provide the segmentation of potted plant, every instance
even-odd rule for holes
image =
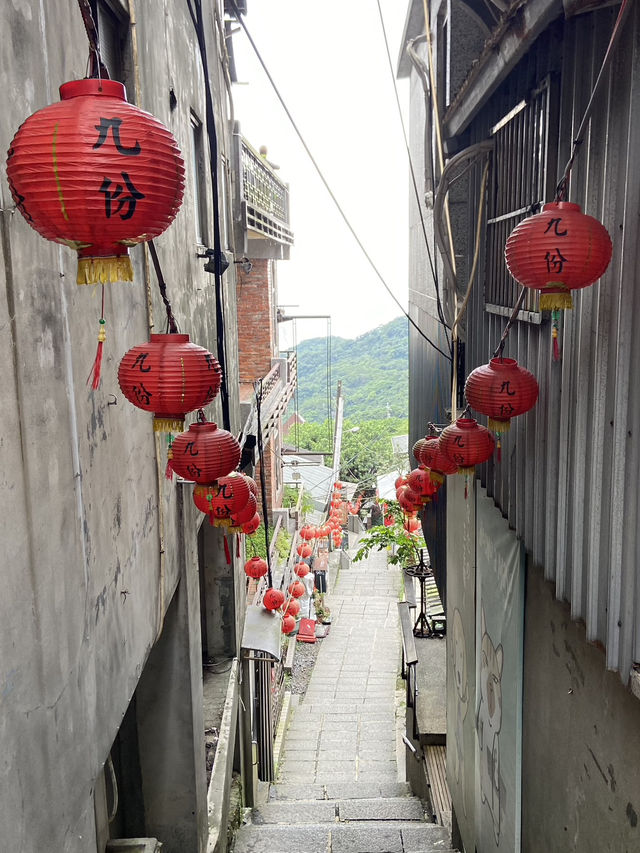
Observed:
[[[394,501],[386,501],[385,514],[385,519],[393,518],[393,523],[371,527],[359,542],[359,548],[353,560],[358,561],[368,557],[372,550],[390,549],[389,563],[402,565],[404,567],[416,565],[420,562],[421,551],[426,551],[426,544],[422,535],[418,533],[409,533],[404,527],[404,517],[400,508]]]
[[[323,624],[331,624],[331,615],[329,607],[325,604],[325,594],[314,590],[313,595],[313,603],[317,621]]]

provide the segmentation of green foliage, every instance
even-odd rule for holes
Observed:
[[[408,326],[405,317],[399,317],[355,339],[331,337],[331,368],[333,380],[342,380],[342,392],[345,399],[345,417],[366,421],[390,417],[403,418],[408,417]],[[327,339],[315,338],[300,342],[297,349],[298,363],[298,399],[299,413],[309,422],[321,423],[327,419]],[[330,393],[335,396],[335,387]]]
[[[341,479],[372,486],[376,476],[394,469],[395,465],[391,436],[408,434],[408,420],[404,418],[385,418],[381,420],[359,421],[352,419],[346,419],[343,424],[340,475]],[[327,450],[331,445],[328,435],[328,425],[309,422],[298,426],[298,437],[300,446],[308,450]],[[285,441],[292,443],[295,438],[295,428],[285,437]],[[332,466],[332,456],[325,457],[325,464]]]
[[[291,508],[297,506],[299,495],[299,489],[295,486],[285,484],[284,489],[282,505],[285,508]],[[301,505],[301,513],[303,517],[312,512],[314,508],[313,502],[307,491],[303,489]]]
[[[418,536],[407,533],[399,523],[391,527],[379,526],[372,527],[360,540],[360,547],[353,559],[355,561],[359,561],[367,557],[374,548],[378,551],[395,546],[395,552],[390,555],[388,559],[389,563],[405,566],[414,565],[419,562],[420,550],[427,547],[422,536]]]
[[[264,523],[261,521],[260,525],[255,534],[247,537],[247,552],[249,556],[258,556],[266,560],[267,558],[267,553],[265,539]]]
[[[292,538],[285,528],[280,528],[276,539],[275,548],[278,557],[281,562],[286,560],[290,554],[292,542]]]
[[[318,621],[323,622],[330,617],[330,610],[328,606],[325,602],[325,594],[314,590],[313,595],[313,601],[315,613]]]

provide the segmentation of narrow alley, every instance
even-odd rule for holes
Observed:
[[[321,643],[318,656],[304,699],[293,709],[284,740],[274,784],[264,786],[263,802],[251,812],[250,822],[237,832],[234,853],[276,853],[294,850],[307,853],[424,853],[449,850],[448,831],[427,821],[422,801],[412,796],[404,777],[404,687],[399,681],[401,646],[397,607],[401,583],[400,570],[387,564],[386,552],[374,552],[369,558],[336,572],[334,564],[328,598],[333,621],[328,635]]]

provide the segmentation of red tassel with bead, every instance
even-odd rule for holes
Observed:
[[[101,376],[101,369],[103,354],[104,343],[106,339],[106,335],[104,313],[104,284],[102,287],[102,299],[101,316],[99,322],[100,326],[99,328],[97,349],[96,354],[92,368],[87,379],[87,384],[91,385],[92,390],[96,390],[99,388]]]

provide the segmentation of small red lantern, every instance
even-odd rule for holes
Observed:
[[[289,585],[288,589],[288,593],[295,598],[299,598],[304,595],[305,591],[305,586],[298,580]]]
[[[244,569],[246,576],[256,579],[262,577],[268,573],[268,566],[266,561],[258,556],[254,556],[245,563]]]
[[[247,535],[251,535],[255,533],[260,526],[260,517],[258,513],[256,513],[251,520],[242,524],[242,532]]]
[[[209,488],[214,493],[211,502],[212,510],[217,517],[229,518],[244,509],[249,502],[250,493],[249,488],[242,475],[233,471],[230,475],[218,478],[217,483]]]
[[[458,467],[441,449],[437,435],[425,438],[426,443],[421,452],[421,461],[424,466],[429,469],[431,479],[438,484],[442,484],[446,476],[454,474],[458,472]]]
[[[300,544],[297,548],[297,553],[301,558],[305,559],[311,556],[312,552],[312,546],[305,544]]]
[[[307,576],[310,571],[309,567],[306,563],[302,562],[298,563],[294,566],[294,571],[297,576],[301,578]]]
[[[343,488],[343,483],[339,481],[336,481],[334,484],[334,489],[335,489],[339,490]]]
[[[420,495],[412,491],[408,485],[400,488],[397,493],[398,502],[403,510],[406,512],[413,512],[419,510],[422,504],[422,499]]]
[[[488,460],[493,453],[495,446],[495,441],[491,432],[472,418],[461,417],[443,430],[439,438],[439,443],[443,453],[455,462],[461,474],[472,474],[476,465]]]
[[[249,498],[245,507],[231,515],[231,519],[233,526],[238,526],[242,527],[243,524],[250,522],[257,513],[257,502],[255,496],[250,493]]]
[[[214,526],[228,526],[231,522],[223,515],[218,514],[214,511],[213,502],[215,495],[215,487],[208,485],[197,485],[194,487],[193,498],[194,503],[198,509],[209,517],[210,524]]]
[[[540,310],[547,310],[572,308],[571,290],[587,287],[600,278],[609,265],[612,254],[612,244],[607,230],[597,219],[582,213],[580,205],[564,201],[546,203],[541,212],[525,219],[517,225],[508,238],[505,249],[505,260],[511,275],[524,286],[542,291],[540,298]]]
[[[214,422],[201,421],[190,425],[189,429],[174,438],[171,447],[171,467],[180,477],[201,484],[209,484],[231,473],[237,467],[241,454],[240,445],[231,433],[218,427]],[[249,487],[244,477],[248,496]]]
[[[282,627],[281,629],[283,634],[287,635],[294,631],[296,626],[296,620],[294,616],[290,614],[285,614],[282,621]]]
[[[405,477],[401,475],[401,476],[397,477],[394,484],[396,490],[398,490],[401,486],[406,485],[406,479]]]
[[[383,520],[383,523],[385,527],[392,527],[394,524],[394,518],[391,516],[385,516]]]
[[[413,518],[409,518],[405,521],[404,526],[405,531],[411,534],[415,534],[419,531],[421,526],[419,520],[414,517]]]
[[[423,499],[432,497],[437,491],[439,486],[431,478],[429,470],[423,467],[420,467],[411,471],[407,478],[407,484],[411,491],[419,496]]]
[[[285,615],[289,615],[295,617],[300,613],[301,606],[298,600],[294,598],[290,598],[287,603],[285,609]]]
[[[472,408],[489,417],[488,424],[489,429],[499,433],[507,431],[510,427],[510,418],[528,412],[536,403],[539,390],[537,380],[532,373],[519,365],[515,359],[507,358],[492,358],[490,362],[475,369],[468,377],[465,384],[465,394],[467,401]]]
[[[426,444],[426,438],[419,438],[414,444],[412,448],[412,452],[415,459],[419,462],[422,460],[420,455]]]
[[[299,535],[303,540],[308,541],[315,538],[315,527],[308,525],[304,525],[300,530]]]
[[[264,607],[268,610],[274,611],[283,605],[285,598],[284,591],[270,587],[265,591],[262,602]]]
[[[152,334],[150,343],[131,348],[121,360],[118,371],[118,379],[122,392],[132,404],[141,409],[154,413],[154,431],[180,432],[184,428],[184,414],[208,405],[218,393],[221,382],[221,371],[218,362],[209,351],[190,342],[188,334]]]
[[[67,82],[60,87],[60,101],[40,109],[24,121],[11,141],[7,161],[7,176],[14,201],[27,222],[45,238],[74,248],[79,254],[77,284],[133,280],[133,273],[127,248],[158,236],[171,224],[181,206],[184,189],[184,162],[174,137],[157,119],[126,101],[126,93],[122,83],[107,79],[84,79]]]

